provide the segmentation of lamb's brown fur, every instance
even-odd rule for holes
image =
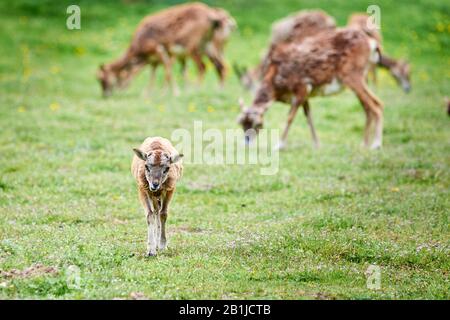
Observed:
[[[369,130],[373,120],[375,124],[375,138],[372,148],[381,147],[382,121],[383,105],[368,89],[365,78],[368,67],[378,55],[375,41],[370,39],[364,32],[353,28],[344,28],[329,32],[321,33],[315,36],[307,38],[299,44],[295,43],[281,44],[273,48],[268,59],[268,67],[264,73],[262,83],[256,94],[252,106],[243,110],[239,120],[245,130],[252,129],[258,130],[263,125],[263,116],[272,101],[279,101],[291,104],[291,110],[289,114],[287,124],[282,136],[282,147],[286,141],[289,128],[295,116],[299,106],[302,105],[316,145],[318,144],[309,108],[308,98],[318,95],[326,95],[338,92],[339,86],[346,86],[352,89],[358,97],[365,110],[367,118],[364,143],[369,144]]]
[[[383,52],[378,63],[370,65],[369,71],[372,76],[372,80],[375,85],[377,81],[376,72],[377,66],[387,69],[404,91],[409,92],[411,87],[410,82],[410,68],[409,63],[403,60],[398,60],[391,58],[384,53],[382,49],[382,35],[379,29],[370,24],[370,16],[365,13],[353,13],[348,19],[347,26],[358,28],[366,33],[370,37],[376,40],[381,51]]]
[[[152,79],[157,66],[161,64],[165,67],[166,82],[170,85],[174,85],[171,73],[173,58],[177,57],[184,65],[187,57],[192,58],[198,67],[201,77],[204,73],[205,67],[201,56],[206,55],[214,64],[223,82],[225,71],[222,55],[223,46],[229,34],[226,30],[234,28],[235,22],[224,9],[213,8],[201,3],[189,3],[169,8],[148,16],[140,22],[133,36],[130,46],[122,57],[106,65],[102,65],[98,73],[98,78],[101,83],[104,95],[110,94],[114,86],[125,87],[136,73],[149,63],[152,67]],[[177,91],[176,87],[172,88]]]
[[[169,205],[175,191],[177,181],[181,178],[183,169],[182,161],[179,154],[172,145],[169,140],[159,137],[148,137],[136,151],[132,161],[131,171],[137,183],[138,187],[139,198],[145,211],[147,217],[148,229],[148,255],[155,255],[157,246],[160,249],[164,249],[166,245],[165,224],[168,215]],[[149,180],[157,179],[160,185],[158,189],[153,192]],[[148,169],[149,166],[156,167],[157,173],[153,175]],[[164,174],[161,174],[164,167],[169,167],[168,171],[163,182]]]

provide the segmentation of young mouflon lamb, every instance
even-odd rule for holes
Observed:
[[[162,250],[166,248],[167,243],[165,229],[165,224],[168,214],[169,204],[175,191],[177,181],[181,178],[183,169],[182,162],[183,155],[177,152],[169,140],[159,137],[148,137],[139,148],[133,148],[135,154],[132,161],[131,171],[136,180],[138,187],[139,198],[146,214],[148,227],[148,247],[147,256],[156,256],[157,249]]]

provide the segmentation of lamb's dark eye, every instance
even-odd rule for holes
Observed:
[[[168,172],[170,168],[171,167],[168,167],[164,169],[164,173],[168,173]]]

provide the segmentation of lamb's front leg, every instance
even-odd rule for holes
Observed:
[[[161,236],[161,222],[160,218],[161,214],[161,198],[152,197],[153,212],[155,213],[155,244],[158,249]]]
[[[151,212],[147,214],[148,233],[147,248],[147,256],[156,256],[157,252],[157,238],[156,236],[157,232],[156,227],[157,229],[156,223],[157,225],[157,214],[152,212]]]
[[[156,223],[157,213],[152,210],[150,198],[146,191],[140,189],[139,194],[140,199],[145,211],[147,220],[147,229],[148,233],[147,244],[147,256],[156,256],[156,228]]]
[[[167,191],[163,200],[162,207],[159,217],[161,229],[158,248],[163,251],[167,246],[166,234],[165,229],[165,224],[167,219],[168,213],[169,204],[173,196],[174,190],[170,190],[172,191]]]

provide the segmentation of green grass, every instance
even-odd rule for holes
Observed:
[[[224,90],[220,91],[210,64],[205,84],[194,86],[195,70],[190,66],[191,81],[177,98],[161,94],[157,87],[149,99],[140,94],[147,83],[149,72],[141,74],[127,91],[116,94],[109,100],[102,99],[95,75],[97,66],[116,57],[123,52],[137,23],[146,14],[178,1],[139,1],[81,1],[82,31],[70,31],[65,28],[65,9],[72,1],[21,1],[0,3],[0,242],[0,271],[23,270],[37,263],[58,268],[58,273],[8,277],[0,274],[0,298],[76,298],[129,298],[132,292],[142,292],[147,298],[225,298],[304,299],[321,297],[344,299],[449,299],[449,214],[450,148],[449,119],[443,106],[443,96],[449,95],[450,79],[450,5],[444,1],[380,1],[385,50],[395,57],[407,57],[413,65],[413,92],[406,96],[383,71],[376,92],[385,103],[384,150],[371,152],[361,148],[364,114],[356,98],[349,92],[334,97],[313,99],[312,106],[322,148],[314,151],[304,117],[298,116],[291,131],[289,148],[280,154],[280,172],[274,176],[261,176],[256,166],[229,166],[185,165],[185,174],[178,187],[168,220],[169,249],[154,259],[145,258],[146,222],[129,169],[133,148],[149,135],[170,136],[174,128],[192,128],[193,120],[201,120],[207,128],[237,128],[237,98],[242,95],[248,103],[252,97],[243,91],[234,76],[230,75]],[[210,1],[225,7],[236,17],[240,30],[233,35],[226,52],[227,60],[254,66],[264,50],[271,22],[295,10],[322,6],[343,25],[351,12],[365,10],[371,1],[282,0],[276,1]],[[286,118],[287,106],[275,104],[266,117],[266,128],[281,128]],[[381,291],[367,289],[365,271],[371,263],[381,267]],[[81,270],[81,281],[78,287],[70,285],[68,269],[73,264]],[[189,103],[197,107],[196,112],[188,112]],[[215,112],[207,112],[207,106],[213,106]]]

